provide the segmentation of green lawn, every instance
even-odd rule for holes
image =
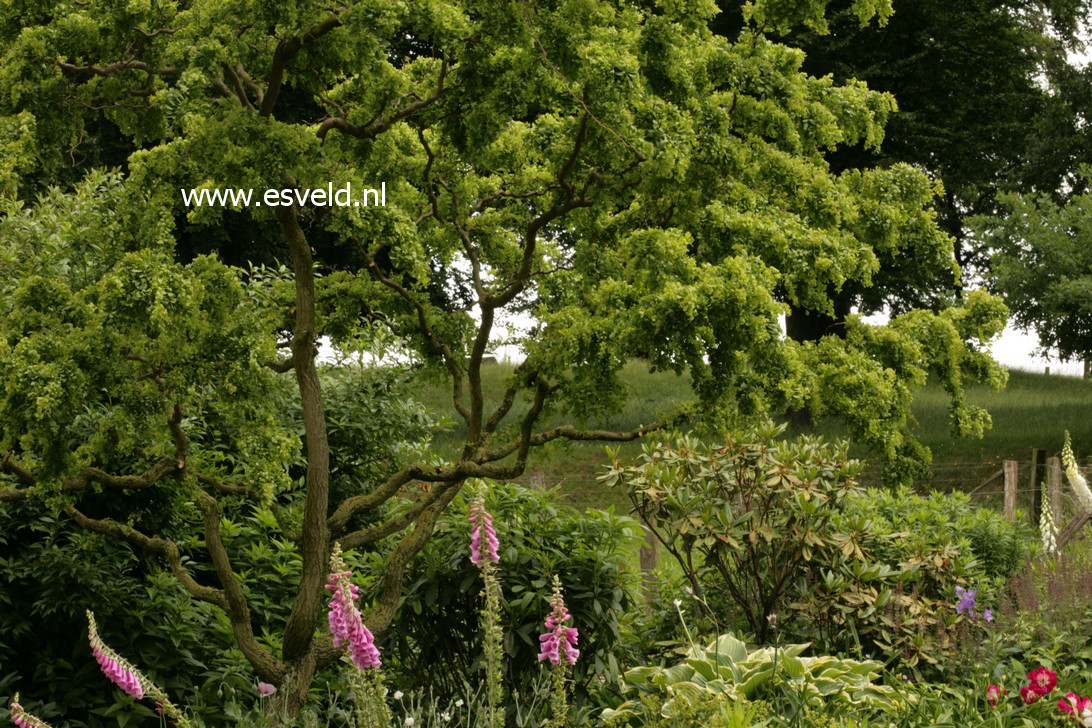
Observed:
[[[1006,459],[1029,460],[1032,447],[1044,448],[1055,454],[1060,449],[1066,428],[1073,434],[1075,451],[1082,455],[1092,454],[1092,383],[1077,378],[1012,371],[1007,389],[999,393],[977,386],[968,391],[969,402],[987,408],[993,419],[993,428],[981,439],[953,439],[948,428],[946,395],[940,387],[930,384],[918,393],[913,406],[919,438],[934,452],[932,479],[919,485],[946,489],[973,487]],[[625,506],[621,494],[604,489],[594,480],[605,458],[605,445],[564,441],[533,451],[523,481],[548,486],[560,485],[565,498],[576,507]],[[591,427],[627,430],[656,419],[674,404],[692,397],[687,378],[668,373],[651,374],[640,362],[631,362],[623,372],[630,396],[624,409],[613,416],[591,419],[581,424]],[[483,368],[483,382],[487,403],[496,406],[512,366],[497,364]],[[451,412],[449,390],[440,383],[422,382],[417,389],[417,398],[436,411]],[[436,447],[446,456],[456,456],[464,432],[457,425],[436,437]],[[818,431],[832,438],[846,432],[839,422],[820,422]],[[622,444],[623,457],[640,453],[640,442]],[[519,415],[528,405],[519,401],[510,417]],[[565,420],[554,414],[544,423],[544,427]],[[869,452],[855,449],[854,454],[867,460]]]

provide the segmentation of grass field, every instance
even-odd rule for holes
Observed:
[[[987,408],[993,419],[993,428],[981,439],[953,438],[949,432],[946,395],[939,386],[929,385],[917,393],[913,407],[919,439],[932,450],[934,461],[930,481],[919,485],[944,489],[973,487],[1006,459],[1029,460],[1032,447],[1044,448],[1055,455],[1061,446],[1065,429],[1073,435],[1075,450],[1081,455],[1092,455],[1092,382],[1070,377],[1042,375],[1013,370],[1006,390],[997,393],[979,386],[968,389],[969,402]],[[575,507],[625,506],[623,495],[603,488],[595,479],[605,459],[605,446],[600,443],[575,443],[563,441],[533,451],[523,481],[548,486],[560,485],[565,498]],[[630,393],[625,408],[615,415],[580,423],[590,427],[627,430],[652,421],[674,404],[692,397],[687,379],[670,373],[650,374],[642,364],[633,361],[624,369],[624,380]],[[499,364],[483,368],[483,383],[487,403],[494,405],[499,399],[511,366]],[[448,389],[439,383],[422,382],[416,394],[423,403],[439,412],[451,413]],[[463,430],[456,426],[436,438],[436,447],[446,456],[455,456],[462,441]],[[816,430],[828,437],[844,436],[846,429],[837,422],[820,422]],[[623,458],[640,453],[640,442],[622,444]],[[518,416],[528,405],[523,401],[513,408],[513,416]],[[563,420],[554,416],[543,423],[544,428]],[[869,452],[854,449],[854,455],[868,460]]]

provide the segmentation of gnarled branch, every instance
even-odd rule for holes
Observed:
[[[96,519],[86,516],[74,506],[68,506],[64,509],[66,514],[82,528],[117,540],[124,541],[141,550],[164,559],[172,573],[190,595],[198,600],[213,604],[226,611],[228,605],[224,592],[220,589],[203,585],[197,582],[182,563],[178,546],[172,541],[158,537],[150,537],[128,525],[123,525],[111,519]]]
[[[62,61],[57,62],[59,67],[63,70],[73,73],[106,77],[115,75],[126,70],[140,70],[151,75],[172,76],[177,74],[177,68],[170,66],[157,69],[142,61],[133,59],[113,63],[106,66],[84,65],[78,65]]]
[[[395,615],[402,592],[402,580],[406,565],[427,542],[441,513],[460,491],[457,483],[451,487],[442,490],[442,494],[425,509],[418,518],[413,531],[404,537],[395,548],[386,564],[379,597],[374,607],[364,616],[364,621],[373,632],[381,633],[389,626]]]
[[[342,24],[341,15],[349,8],[342,8],[319,23],[313,26],[301,35],[295,35],[281,41],[277,46],[273,55],[267,89],[262,97],[259,113],[267,117],[271,115],[283,83],[284,74],[289,62],[294,59],[305,45],[327,34]]]
[[[409,117],[435,103],[445,91],[445,81],[448,70],[447,58],[443,57],[435,91],[427,97],[419,98],[413,102],[398,108],[386,115],[380,115],[372,121],[363,126],[357,126],[349,123],[346,119],[339,117],[328,117],[322,121],[316,135],[323,140],[331,129],[336,129],[341,132],[359,139],[372,139],[391,128],[394,124]]]

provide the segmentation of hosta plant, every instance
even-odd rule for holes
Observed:
[[[802,709],[833,703],[882,711],[896,710],[900,702],[894,689],[876,682],[880,675],[881,664],[873,661],[860,661],[829,656],[802,656],[809,644],[797,644],[749,650],[746,644],[732,635],[722,635],[706,646],[692,645],[681,661],[669,667],[655,666],[636,667],[626,672],[623,687],[627,700],[615,709],[605,709],[601,715],[602,720],[617,725],[641,725],[663,718],[680,718],[711,699],[737,703],[774,696],[788,698]],[[659,716],[648,715],[649,705],[659,705]],[[647,700],[651,694],[660,700]]]

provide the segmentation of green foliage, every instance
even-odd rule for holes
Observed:
[[[87,465],[113,465],[119,461],[131,468],[169,453],[174,445],[163,423],[171,406],[182,406],[191,420],[216,419],[235,434],[228,447],[233,468],[247,486],[267,493],[286,482],[282,463],[292,452],[289,436],[277,427],[272,395],[273,375],[262,363],[273,358],[274,338],[249,306],[240,272],[206,256],[185,265],[172,261],[161,215],[133,200],[116,175],[91,175],[71,197],[52,192],[31,208],[9,201],[0,222],[6,268],[0,319],[0,365],[9,383],[0,396],[0,412],[6,418],[0,445],[7,452],[18,450],[25,466],[35,471],[45,492]],[[191,460],[218,468],[222,456],[195,448]],[[143,457],[131,457],[133,446],[139,446]]]
[[[0,648],[23,666],[0,684],[0,698],[13,690],[52,697],[40,714],[49,721],[60,717],[75,727],[135,724],[154,715],[151,709],[111,688],[94,662],[87,644],[84,610],[93,605],[109,643],[134,661],[180,705],[192,707],[197,717],[212,726],[244,719],[256,699],[254,673],[234,644],[232,626],[223,613],[206,604],[192,601],[158,562],[108,539],[80,530],[65,520],[38,513],[32,505],[13,505],[0,511],[0,555],[8,585],[0,591]],[[323,370],[323,384],[337,397],[329,411],[329,432],[339,447],[333,470],[333,488],[347,494],[373,487],[384,467],[393,467],[421,453],[434,422],[410,396],[403,370],[343,366]],[[246,593],[259,639],[273,649],[290,611],[302,563],[297,544],[300,517],[295,480],[303,475],[301,457],[287,460],[290,485],[278,494],[280,503],[272,507],[256,504],[231,509],[220,522],[220,535],[231,552],[236,573]],[[177,540],[198,580],[214,584],[211,564],[203,557],[196,515],[171,484],[124,496],[108,492],[87,501],[108,516],[136,507],[136,522],[144,527],[154,526]],[[210,408],[186,425],[192,441],[201,445],[206,462],[230,469],[239,425]],[[279,430],[296,439],[302,435],[298,397],[284,382],[270,388]],[[325,690],[346,688],[341,678],[329,672],[318,679],[314,700],[330,702]],[[225,478],[233,484],[246,483],[244,475]]]
[[[425,543],[440,513],[469,477],[515,478],[523,473],[528,450],[554,440],[630,439],[668,422],[626,433],[582,432],[571,422],[620,409],[627,397],[620,374],[631,357],[690,376],[697,400],[683,413],[716,424],[756,421],[819,397],[860,429],[905,479],[907,460],[926,457],[907,435],[909,387],[938,372],[953,399],[957,432],[979,433],[987,420],[960,402],[964,376],[990,374],[984,346],[1003,312],[986,296],[852,336],[848,348],[802,346],[783,337],[777,319],[791,303],[827,311],[837,290],[871,284],[881,262],[876,251],[924,251],[951,262],[927,206],[937,190],[921,172],[905,165],[839,174],[826,158],[841,146],[878,146],[894,101],[859,84],[807,75],[802,53],[770,39],[763,28],[820,27],[828,2],[755,1],[746,11],[754,23],[733,39],[711,33],[714,3],[622,0],[361,2],[197,0],[189,3],[14,3],[0,7],[0,149],[13,155],[0,166],[0,279],[0,501],[35,504],[164,555],[177,545],[185,568],[219,587],[179,579],[198,597],[221,604],[206,629],[235,635],[252,668],[281,684],[283,701],[302,702],[322,653],[314,636],[322,608],[315,596],[333,539],[401,539],[362,554],[379,597],[367,618],[381,632],[398,606],[404,566]],[[563,576],[579,624],[593,626],[579,685],[616,672],[617,616],[628,599],[622,568],[626,522],[608,513],[583,519],[556,511],[567,532],[543,519],[551,509],[530,499],[513,536],[511,607],[520,617],[512,643],[532,644],[541,578]],[[357,352],[369,341],[448,378],[451,408],[467,425],[459,453],[443,462],[420,456],[424,434],[438,424],[410,406],[391,406],[398,390],[353,374],[312,375],[310,353],[323,340]],[[386,185],[387,207],[185,208],[179,189],[365,187]],[[534,328],[516,338],[527,358],[499,400],[482,396],[481,362],[501,318],[532,313]],[[473,600],[468,580],[422,581],[457,569],[447,520],[447,548],[424,560],[401,615]],[[826,522],[832,495],[785,481],[796,496],[778,527]],[[466,664],[467,609],[449,619],[452,650]],[[888,2],[857,0],[850,5],[859,20],[887,18]],[[293,415],[284,345],[290,346],[304,417]],[[829,486],[825,460],[801,452],[806,478]],[[444,655],[434,623],[412,625],[415,649],[430,641]],[[562,413],[565,425],[541,430],[542,412]],[[793,534],[793,548],[819,548],[807,532]],[[769,524],[753,537],[783,546]],[[508,417],[518,400],[526,416]]]
[[[556,503],[556,491],[543,492],[512,484],[490,484],[486,490],[486,505],[492,514],[501,546],[498,573],[503,595],[500,623],[504,630],[506,684],[514,691],[528,695],[543,668],[537,660],[539,639],[548,612],[552,576],[556,574],[564,586],[566,604],[580,633],[581,658],[574,667],[573,682],[579,702],[601,681],[617,678],[626,651],[620,622],[624,613],[634,607],[634,578],[628,573],[639,538],[636,524],[630,519],[602,511],[579,512]],[[441,695],[457,694],[467,676],[480,674],[481,640],[477,615],[481,607],[481,574],[468,559],[469,532],[468,510],[471,497],[460,495],[438,525],[436,534],[411,568],[394,630],[386,637],[385,654],[396,656],[396,683],[406,688],[427,686]]]
[[[977,227],[985,242],[994,252],[991,264],[992,283],[1004,295],[1019,326],[1036,332],[1042,350],[1056,350],[1061,360],[1089,360],[1092,356],[1092,192],[1075,196],[1063,206],[1042,195],[1005,196],[1001,216],[976,219]]]
[[[954,654],[961,630],[982,630],[982,619],[955,614],[956,586],[977,590],[979,615],[985,607],[997,611],[1002,590],[1029,553],[1036,536],[1028,527],[1007,522],[996,513],[972,506],[964,494],[919,496],[907,489],[862,491],[853,481],[860,465],[847,460],[843,449],[806,439],[794,443],[775,440],[778,429],[731,441],[721,448],[686,439],[648,449],[635,466],[612,465],[604,477],[605,482],[623,486],[639,512],[680,566],[702,620],[743,618],[746,627],[763,643],[772,634],[771,619],[778,619],[780,635],[814,642],[823,652],[885,655],[887,661],[924,670]],[[662,638],[671,638],[653,622],[648,625]]]
[[[416,400],[411,370],[400,366],[372,367],[357,360],[323,367],[320,372],[322,387],[328,398],[324,414],[331,448],[330,471],[331,500],[335,503],[355,494],[372,491],[388,477],[411,462],[430,458],[432,435],[445,429],[444,421]],[[274,399],[281,427],[302,441],[304,430],[298,389],[283,381],[275,390]],[[286,491],[285,508],[291,512],[300,505],[306,462],[297,449],[297,457],[287,463],[288,473],[293,482]]]
[[[963,664],[970,658],[982,673],[990,673],[1013,681],[1040,663],[1057,671],[1063,682],[1083,686],[1080,691],[1082,695],[1092,691],[1092,606],[1087,598],[1092,583],[1092,563],[1086,541],[1083,552],[1073,548],[1059,557],[1029,560],[1013,577],[1002,600],[999,629],[981,644],[965,646]]]
[[[941,385],[948,397],[948,427],[952,437],[980,437],[993,424],[987,411],[966,401],[964,390],[966,381],[983,383],[996,390],[1004,387],[1008,375],[984,350],[1003,329],[1007,319],[1007,310],[1000,300],[981,291],[970,291],[961,306],[950,308],[937,314],[922,310],[906,313],[882,327],[867,325],[856,316],[847,318],[844,338],[830,336],[803,344],[803,359],[807,364],[811,395],[806,401],[811,413],[841,415],[854,439],[879,455],[885,465],[884,479],[891,484],[910,484],[931,460],[931,452],[912,434],[910,406],[916,389],[920,389],[931,377]]]
[[[829,446],[817,439],[777,440],[784,428],[768,428],[711,447],[687,436],[672,443],[647,447],[635,466],[623,466],[616,462],[601,477],[606,485],[623,487],[638,514],[680,564],[700,598],[704,579],[725,593],[761,643],[770,632],[770,618],[784,606],[783,597],[825,549],[838,551],[846,539],[833,522],[857,488],[854,479],[861,465],[846,458],[845,445]]]
[[[36,516],[30,508],[0,511],[0,561],[5,581],[0,593],[0,643],[9,670],[0,680],[0,697],[6,705],[13,691],[39,695],[35,713],[47,721],[79,727],[134,726],[156,717],[153,708],[128,698],[103,677],[88,644],[85,610],[92,605],[101,619],[103,636],[120,653],[134,659],[145,673],[180,704],[204,703],[215,707],[200,711],[203,717],[217,716],[223,697],[237,694],[251,701],[254,689],[253,678],[240,656],[230,651],[230,632],[217,629],[215,613],[206,606],[193,603],[168,574],[134,555],[130,549],[52,518]]]
[[[850,7],[831,8],[828,34],[807,30],[786,37],[786,42],[805,51],[805,70],[820,77],[830,74],[839,81],[858,78],[874,90],[895,94],[900,109],[886,125],[884,143],[879,149],[849,148],[830,156],[836,170],[904,162],[927,170],[945,189],[934,203],[940,227],[956,239],[958,261],[968,274],[989,266],[989,248],[972,232],[967,218],[977,214],[1005,214],[998,193],[1033,189],[1052,196],[1066,196],[1074,189],[1073,171],[1087,159],[1089,129],[1081,120],[1089,114],[1089,75],[1071,49],[1082,44],[1080,25],[1090,8],[1084,0],[966,0],[957,4],[938,0],[894,0],[892,14],[885,24],[862,24]],[[924,257],[885,257],[877,285],[860,293],[861,309],[869,313],[890,304],[897,311],[940,304],[952,294],[954,280],[941,276],[945,265]],[[721,3],[727,17],[740,2],[725,1]]]
[[[1029,527],[1007,522],[996,512],[971,506],[968,496],[960,493],[919,496],[906,489],[887,491],[870,489],[849,499],[833,525],[843,534],[840,552],[826,552],[812,564],[806,579],[801,579],[794,591],[794,621],[786,621],[787,633],[816,640],[820,649],[839,652],[884,654],[903,669],[916,668],[930,674],[929,667],[942,664],[954,654],[962,631],[969,630],[981,636],[985,626],[980,615],[987,607],[997,613],[1002,590],[1027,556],[1037,536]],[[955,614],[956,586],[977,590],[977,617]]]
[[[891,688],[877,683],[881,667],[880,663],[823,656],[801,656],[809,645],[799,644],[749,650],[745,643],[730,635],[722,635],[706,646],[691,645],[680,662],[668,667],[653,666],[633,668],[625,673],[625,693],[636,696],[614,709],[605,709],[600,718],[614,725],[656,725],[659,717],[678,720],[712,698],[722,701],[747,701],[764,698],[783,705],[791,694],[801,710],[808,704],[821,705],[827,702],[892,710],[898,706],[897,693]],[[656,707],[659,713],[647,713],[650,706]],[[649,695],[657,696],[650,702],[641,698]]]
[[[474,332],[468,299],[483,297],[464,273],[468,256],[497,281],[496,294],[512,281],[524,289],[531,271],[549,271],[516,307],[534,312],[541,329],[522,342],[539,377],[553,381],[564,410],[582,413],[616,409],[622,401],[619,371],[632,354],[646,355],[656,368],[687,368],[711,419],[777,412],[812,395],[821,400],[843,380],[877,392],[889,411],[861,414],[874,441],[905,437],[883,420],[903,424],[907,397],[893,397],[876,369],[865,378],[848,366],[827,370],[824,382],[806,375],[815,360],[778,336],[776,322],[786,303],[826,311],[837,289],[871,286],[881,258],[926,258],[952,268],[951,248],[927,210],[937,188],[910,164],[837,173],[824,158],[832,150],[849,145],[879,146],[894,103],[889,95],[803,73],[804,54],[767,38],[762,31],[824,26],[826,0],[795,3],[760,1],[745,10],[754,25],[738,38],[721,38],[706,27],[718,10],[711,2],[671,3],[652,13],[637,3],[559,3],[555,6],[356,3],[339,15],[337,26],[302,49],[305,69],[290,71],[285,100],[268,119],[255,113],[255,94],[278,40],[263,29],[302,32],[328,11],[318,2],[283,8],[245,1],[183,10],[174,6],[10,14],[0,19],[7,50],[1,66],[11,89],[0,106],[36,119],[43,179],[56,179],[63,158],[77,138],[89,160],[128,156],[125,210],[174,221],[179,252],[193,251],[196,238],[228,239],[209,248],[234,261],[270,261],[272,210],[183,209],[176,190],[211,186],[282,187],[286,171],[302,186],[387,181],[389,206],[379,215],[336,206],[321,215],[300,211],[312,229],[319,264],[335,268],[318,282],[317,299],[330,305],[319,327],[338,341],[351,340],[362,321],[383,321],[423,358],[436,362],[441,356],[417,318],[422,304],[429,330],[457,356],[468,353]],[[432,99],[444,60],[444,91],[409,123],[390,121],[400,98]],[[850,8],[858,22],[889,19],[891,2],[858,0]],[[363,251],[409,288],[409,299],[372,279]],[[96,73],[130,53],[136,46],[142,66]],[[345,126],[323,127],[321,141],[310,122],[325,115]],[[357,137],[372,119],[385,121],[373,136]],[[238,80],[241,96],[223,95]],[[239,16],[252,24],[235,32]]]
[[[914,552],[922,555],[939,544],[951,544],[974,559],[977,575],[992,579],[1008,579],[1021,567],[1036,539],[1032,528],[1023,523],[1006,521],[996,510],[974,506],[969,496],[962,492],[944,493],[936,492],[923,496],[904,488],[895,490],[870,489],[849,503],[844,517],[848,519],[864,518],[877,536],[873,541],[876,557],[891,562],[903,561]],[[898,538],[891,537],[894,533],[906,534]]]

